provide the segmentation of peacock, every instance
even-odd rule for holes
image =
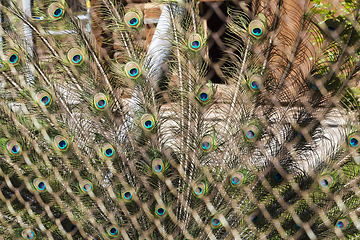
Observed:
[[[2,0],[0,4],[0,221],[0,239],[122,239],[126,240],[257,239],[358,239],[360,235],[360,114],[359,107],[360,33],[360,4],[355,0],[336,3],[305,0],[263,0],[241,1],[157,0],[146,10],[131,2],[111,0],[74,1],[56,0]],[[221,30],[214,30],[209,22],[216,14],[221,20]],[[147,13],[161,9],[161,17],[150,24]]]

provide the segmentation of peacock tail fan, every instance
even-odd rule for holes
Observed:
[[[360,237],[360,165],[359,69],[359,3],[350,0],[340,4],[330,1],[327,6],[318,1],[279,0],[273,1],[155,1],[151,3],[107,0],[98,1],[42,0],[5,0],[0,3],[0,235],[2,239],[177,239],[356,239]]]

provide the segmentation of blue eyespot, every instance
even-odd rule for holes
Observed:
[[[12,65],[13,64],[17,63],[18,59],[18,58],[17,54],[13,54],[9,57],[9,61]]]
[[[72,48],[68,51],[67,56],[67,57],[71,64],[76,65],[81,65],[81,64],[83,61],[84,60],[83,57],[84,56],[82,51],[78,48]]]
[[[129,70],[129,75],[133,77],[137,75],[138,75],[138,69],[134,68],[133,68]]]
[[[248,130],[246,133],[247,138],[252,139],[255,137],[255,134],[253,130]]]
[[[258,28],[254,28],[253,30],[252,28],[252,33],[257,36],[260,36],[262,33],[262,29]]]
[[[128,200],[132,199],[132,195],[130,191],[126,191],[123,195],[124,199]]]
[[[118,231],[115,227],[112,227],[109,232],[110,232],[111,235],[116,235]]]
[[[22,238],[27,239],[35,239],[35,235],[34,231],[33,231],[29,229],[24,229],[26,230],[23,230],[21,234],[22,236]]]
[[[20,144],[19,144],[15,141],[8,141],[6,145],[6,148],[11,155],[13,156],[17,156],[21,154],[22,150]]]
[[[154,171],[157,172],[161,172],[162,170],[162,165],[159,164],[154,166]]]
[[[200,141],[200,146],[203,151],[205,152],[209,152],[215,149],[214,144],[214,139],[210,136],[205,136],[204,138],[203,136],[201,143]]]
[[[324,187],[328,187],[330,185],[327,179],[323,178],[321,181],[321,186]]]
[[[262,215],[260,210],[258,209],[254,210],[250,215],[250,219],[253,223],[257,223],[258,222],[262,219]]]
[[[258,90],[260,87],[260,83],[256,81],[251,81],[251,86],[253,90]]]
[[[44,105],[46,106],[47,105],[50,103],[50,98],[47,96],[43,96],[45,97],[42,97],[40,102]]]
[[[232,175],[231,174],[230,181],[232,186],[237,187],[241,185],[244,181],[245,180],[245,176],[242,172],[238,172],[236,173]]]
[[[67,146],[67,142],[65,140],[61,140],[60,142],[59,140],[58,147],[61,149],[65,149]]]
[[[333,186],[335,182],[333,176],[329,174],[325,174],[327,175],[324,175],[320,178],[319,183],[321,188],[325,189],[329,188]]]
[[[319,88],[315,82],[311,83],[311,86],[313,90],[318,91],[319,91]]]
[[[110,225],[106,227],[107,234],[111,237],[116,237],[114,236],[118,235],[118,231],[117,227],[113,226],[114,225]]]
[[[305,137],[301,131],[300,130],[296,132],[297,137],[302,140],[306,138]]]
[[[53,13],[54,17],[58,17],[61,16],[61,15],[63,11],[61,8],[57,8]]]
[[[349,141],[351,146],[353,147],[357,147],[359,144],[359,143],[358,139],[357,139],[353,137],[352,138],[351,137]]]
[[[231,179],[231,180],[234,185],[238,185],[240,183],[240,179],[236,176]]]
[[[125,66],[125,73],[129,78],[133,79],[137,79],[141,74],[141,72],[140,68],[138,64],[134,62],[128,62]]]
[[[58,147],[63,150],[64,149],[67,147],[67,141],[65,140],[61,140],[60,142],[59,140]]]
[[[142,126],[144,130],[149,131],[153,130],[155,127],[155,120],[153,116],[149,114],[144,114],[141,119],[141,126]]]
[[[220,224],[221,223],[219,219],[215,217],[213,219],[212,217],[211,223],[213,227],[218,227]]]
[[[20,146],[17,144],[16,144],[12,146],[11,151],[14,155],[18,154],[21,150]]]
[[[40,179],[37,178],[33,180],[33,185],[37,191],[42,192],[46,190],[46,185],[44,181]]]
[[[193,186],[193,193],[197,198],[201,198],[203,195],[204,197],[206,185],[202,182],[199,182],[197,183]]]
[[[83,186],[83,190],[86,192],[90,191],[92,187],[91,184],[87,183]]]
[[[152,168],[154,173],[157,174],[163,172],[164,168],[164,164],[162,160],[159,158],[155,158],[152,162]]]
[[[211,145],[209,142],[203,142],[202,144],[202,148],[205,150],[209,149]]]
[[[283,178],[282,175],[278,172],[277,171],[274,175],[274,177],[275,181],[280,182],[284,179]]]
[[[203,188],[199,187],[197,187],[194,189],[194,193],[197,195],[201,195],[203,192]]]
[[[200,42],[197,40],[191,42],[191,47],[195,49],[196,49],[200,47]]]
[[[199,95],[200,100],[204,102],[208,100],[209,99],[209,95],[207,93],[201,92]]]
[[[138,18],[134,17],[135,18],[131,18],[129,22],[130,25],[132,26],[136,26],[139,22]]]
[[[80,181],[79,184],[80,188],[82,192],[87,193],[92,190],[92,183],[89,181],[85,179],[84,179]]]
[[[140,26],[140,21],[142,21],[140,15],[133,11],[130,11],[125,14],[124,19],[126,26],[130,27],[131,28],[138,28],[136,27]]]
[[[72,59],[74,63],[78,63],[81,62],[82,58],[81,55],[77,54],[73,56]]]
[[[110,148],[105,150],[105,155],[109,157],[113,155],[113,150]]]
[[[257,215],[258,214],[252,214],[250,217],[252,222],[256,222],[260,219],[259,218]]]
[[[108,101],[106,96],[102,93],[99,93],[94,96],[94,102],[96,109],[100,110],[104,110],[107,106],[107,101]]]
[[[188,46],[191,50],[196,52],[197,51],[201,49],[204,44],[203,41],[202,37],[198,34],[191,34],[188,40]]]
[[[262,38],[265,34],[264,34],[266,27],[266,23],[260,20],[256,19],[252,21],[251,21],[248,28],[249,34],[255,38],[258,39]]]
[[[159,205],[155,207],[155,212],[156,216],[160,217],[164,217],[166,213],[166,209],[162,206],[159,206]]]
[[[48,8],[48,13],[51,19],[56,20],[61,19],[64,14],[64,6],[62,4],[58,3],[52,3]]]
[[[56,136],[54,141],[55,145],[58,149],[58,150],[63,151],[67,150],[69,146],[67,139],[63,138],[65,137],[60,136]]]
[[[157,210],[157,214],[160,216],[164,215],[165,213],[165,209],[163,208],[158,208]]]
[[[356,133],[351,134],[348,138],[348,144],[350,147],[354,149],[358,149],[360,146],[359,142],[360,140],[360,134],[356,132]]]
[[[147,120],[146,122],[145,120],[144,127],[148,129],[152,127],[153,126],[153,122],[151,120]]]
[[[342,230],[343,230],[347,229],[349,225],[349,221],[346,219],[341,219],[336,222],[336,227],[337,227]]]
[[[36,94],[37,101],[42,105],[46,107],[50,106],[52,100],[51,96],[48,92],[42,91],[41,91]]]

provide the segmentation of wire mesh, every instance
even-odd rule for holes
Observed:
[[[355,1],[232,1],[158,1],[151,3],[140,1],[3,1],[0,7],[1,14],[0,125],[0,236],[4,239],[293,239],[356,239],[360,236],[359,153],[360,141],[358,108],[359,82],[359,4]]]

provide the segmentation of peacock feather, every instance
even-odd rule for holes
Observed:
[[[133,4],[125,1],[3,0],[0,4],[1,21],[0,36],[0,234],[2,239],[154,239],[356,239],[360,237],[360,124],[358,94],[360,39],[359,2],[351,0],[340,3],[292,0],[214,1],[155,1],[150,5]],[[211,17],[219,17],[222,25],[219,30],[212,30]],[[151,14],[160,9],[162,15],[155,22]],[[218,57],[211,55],[215,46]]]

